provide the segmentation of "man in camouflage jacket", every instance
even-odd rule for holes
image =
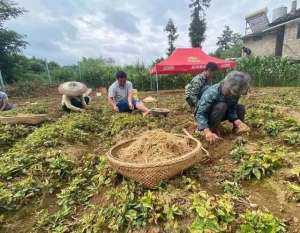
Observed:
[[[191,108],[193,110],[196,106],[198,101],[205,90],[211,85],[211,81],[213,78],[218,68],[217,64],[211,62],[206,65],[206,68],[204,72],[194,77],[189,84],[186,85],[185,90],[185,97],[187,102]]]
[[[236,71],[232,71],[234,72],[229,73],[223,81],[208,88],[203,94],[201,98],[198,102],[195,112],[195,118],[198,126],[198,130],[203,131],[207,141],[213,142],[219,139],[218,130],[217,130],[221,122],[225,120],[228,120],[233,123],[234,129],[241,132],[244,131],[249,131],[249,127],[244,123],[245,109],[243,105],[238,104],[239,99],[241,95],[246,94],[249,88],[250,82],[250,76],[244,73]]]

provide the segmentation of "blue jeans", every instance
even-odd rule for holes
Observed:
[[[17,107],[15,106],[17,105],[13,104],[8,103],[3,110],[4,111],[8,111],[13,109]]]
[[[132,112],[132,111],[129,107],[129,105],[128,100],[122,100],[118,102],[117,105],[117,106],[119,110],[119,112]],[[133,100],[132,101],[132,102],[134,109],[137,109],[136,106],[139,101]]]

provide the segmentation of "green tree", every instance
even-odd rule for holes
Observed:
[[[218,47],[215,55],[222,58],[237,57],[241,57],[241,51],[243,42],[242,40],[242,36],[238,33],[234,33],[229,26],[225,26],[225,27],[221,36],[219,37],[218,38],[217,45]]]
[[[3,27],[3,22],[8,20],[11,18],[15,18],[23,13],[25,10],[22,8],[17,7],[17,4],[11,1],[7,0],[0,0],[0,27]]]
[[[192,47],[201,47],[201,46],[205,39],[205,32],[207,27],[206,24],[205,15],[205,11],[210,5],[210,0],[191,0],[191,2],[189,6],[192,10],[191,18],[192,18],[189,29],[189,35]]]
[[[168,34],[168,44],[169,46],[167,54],[169,57],[175,49],[176,49],[174,43],[177,39],[179,35],[177,33],[177,29],[174,24],[173,20],[170,18],[165,28],[165,32],[169,33]]]
[[[21,35],[14,31],[6,29],[4,26],[4,23],[11,18],[15,18],[26,11],[22,8],[18,7],[16,3],[8,0],[0,0],[0,69],[7,81],[12,81],[14,78],[13,72],[16,67],[14,67],[15,61],[15,56],[20,53],[22,49],[26,47],[27,42],[23,40],[24,36]]]

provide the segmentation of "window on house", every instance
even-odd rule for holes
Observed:
[[[297,29],[297,39],[300,39],[300,24],[299,22]]]

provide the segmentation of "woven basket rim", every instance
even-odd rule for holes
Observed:
[[[137,140],[137,137],[124,141],[121,142],[112,147],[107,154],[107,156],[110,162],[117,165],[121,167],[136,168],[150,168],[167,166],[179,163],[180,162],[184,161],[192,156],[193,156],[201,149],[201,145],[200,141],[199,141],[194,138],[179,134],[175,134],[175,135],[186,138],[195,142],[197,144],[196,145],[193,150],[180,156],[173,159],[166,160],[158,162],[146,163],[133,163],[125,162],[115,158],[113,155],[113,151],[117,149],[119,147],[130,142]]]

